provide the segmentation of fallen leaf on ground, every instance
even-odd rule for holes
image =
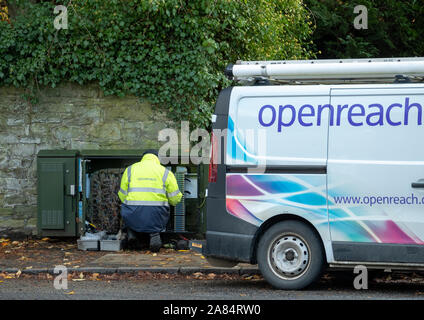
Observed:
[[[99,274],[100,273],[93,273],[91,277],[91,280],[100,280],[98,278]]]
[[[51,239],[47,237],[40,239],[43,241],[47,241]]]
[[[24,268],[26,269],[29,270],[27,269],[32,269],[34,267],[31,266],[26,267]]]
[[[15,275],[16,275],[17,278],[19,278],[22,273],[22,271],[20,270],[18,270]]]
[[[76,292],[73,291],[71,291],[69,292],[66,293],[65,291],[65,294],[72,295]]]

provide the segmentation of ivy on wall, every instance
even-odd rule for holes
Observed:
[[[15,14],[10,19],[10,23],[0,20],[0,86],[9,85],[26,88],[35,94],[41,86],[54,87],[62,81],[69,81],[81,84],[97,81],[106,95],[119,95],[134,94],[147,100],[160,110],[167,112],[170,118],[175,121],[189,120],[193,126],[207,127],[219,89],[230,84],[223,74],[224,66],[237,60],[282,59],[297,59],[314,57],[310,49],[311,25],[307,11],[300,0],[110,0],[73,0],[51,1],[9,0],[8,4]],[[68,29],[56,30],[54,26],[54,9],[55,5],[66,5],[68,17]]]

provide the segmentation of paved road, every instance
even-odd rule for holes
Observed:
[[[11,299],[68,299],[75,300],[110,299],[114,300],[121,299],[150,299],[171,300],[175,299],[202,300],[214,299],[219,300],[239,299],[243,300],[247,299],[264,300],[283,299],[290,300],[305,299],[309,300],[324,299],[328,300],[335,299],[424,299],[424,282],[414,282],[413,277],[403,282],[394,282],[378,283],[374,281],[370,281],[368,290],[354,290],[353,285],[353,273],[344,273],[340,276],[323,280],[304,291],[281,291],[272,289],[265,281],[261,280],[252,281],[239,278],[235,280],[202,280],[178,278],[170,280],[165,279],[153,280],[130,280],[126,279],[105,281],[69,281],[68,290],[58,290],[54,289],[52,280],[32,278],[6,279],[0,283],[0,300]],[[65,294],[70,292],[74,294]]]

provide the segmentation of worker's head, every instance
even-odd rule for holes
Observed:
[[[148,154],[152,154],[158,157],[158,151],[154,149],[149,149],[147,150],[143,153],[141,158],[143,159],[144,156]]]

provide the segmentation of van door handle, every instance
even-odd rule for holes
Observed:
[[[419,182],[414,182],[411,184],[412,188],[424,188],[424,181],[422,180],[417,181]]]

